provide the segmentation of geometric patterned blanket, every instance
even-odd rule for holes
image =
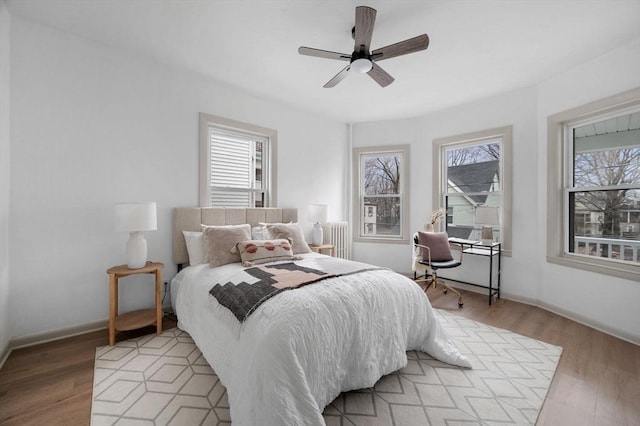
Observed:
[[[227,308],[242,324],[260,305],[283,291],[294,289],[330,278],[381,268],[373,268],[369,265],[331,257],[323,257],[321,258],[313,258],[292,262],[277,262],[246,268],[232,276],[226,283],[215,283],[208,293],[218,300],[219,304]]]

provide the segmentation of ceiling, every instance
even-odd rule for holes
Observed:
[[[452,0],[428,1],[268,0],[7,0],[11,15],[41,22],[113,47],[121,48],[162,63],[188,70],[227,84],[344,122],[357,122],[412,117],[533,85],[640,37],[640,0]],[[356,5],[367,5],[378,10],[371,47],[375,49],[424,33],[430,36],[428,50],[382,61],[380,65],[397,80],[383,89],[366,75],[350,75],[335,88],[325,89],[323,85],[345,66],[345,62],[298,55],[297,48],[303,46],[348,53],[353,51],[352,29]]]

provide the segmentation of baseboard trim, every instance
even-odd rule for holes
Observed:
[[[537,307],[541,307],[538,299],[534,298],[527,297],[523,297],[519,295],[509,293],[501,292],[501,298],[508,300],[525,304]]]
[[[612,328],[604,324],[583,316],[564,309],[555,305],[544,302],[539,302],[538,306],[546,310],[574,321],[586,326],[593,328],[604,333],[620,339],[636,345],[640,347],[640,335],[627,333]]]
[[[11,353],[11,349],[10,342],[8,342],[0,351],[0,369],[1,369]]]
[[[526,298],[510,294],[501,293],[501,297],[505,299],[538,307],[591,328],[633,344],[640,346],[640,336],[622,332],[620,330],[614,329],[604,324],[578,314],[555,305],[532,298]]]
[[[49,342],[88,333],[95,331],[107,329],[108,324],[108,320],[99,320],[93,322],[55,330],[47,332],[34,334],[11,339],[9,343],[10,350],[22,348]]]

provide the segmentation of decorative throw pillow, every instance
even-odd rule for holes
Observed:
[[[208,241],[209,255],[209,263],[213,266],[219,266],[231,263],[241,262],[240,254],[232,252],[237,243],[251,239],[251,228],[249,224],[241,225],[211,226],[204,226],[204,233]]]
[[[429,246],[430,250],[431,261],[435,262],[438,261],[446,261],[453,260],[453,258],[448,240],[448,236],[446,232],[418,232],[419,245]],[[429,252],[426,248],[421,248],[421,256],[423,260],[429,260]]]
[[[203,232],[182,231],[184,236],[190,265],[194,265],[206,262],[204,257],[203,244]]]
[[[287,239],[280,239],[276,240],[252,240],[239,242],[236,246],[236,251],[239,252],[242,262],[244,266],[251,266],[264,263],[282,260],[294,260],[291,244]]]
[[[293,253],[294,254],[310,253],[311,251],[305,239],[301,228],[298,223],[292,223],[288,224],[282,223],[275,223],[271,224],[266,224],[266,235],[268,239],[289,239],[292,245]]]

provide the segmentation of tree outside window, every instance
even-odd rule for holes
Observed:
[[[568,252],[577,254],[602,257],[631,262],[640,262],[638,253],[640,243],[640,111],[635,111],[577,126],[568,126],[568,132],[572,135],[571,153],[573,173],[567,195],[569,218]]]
[[[355,180],[358,184],[358,200],[357,233],[355,237],[362,240],[375,239],[381,241],[396,241],[408,238],[406,229],[407,201],[405,195],[407,191],[406,185],[407,161],[408,155],[405,151],[409,147],[402,145],[387,149],[381,148],[363,149],[355,149],[354,161],[358,172]]]
[[[363,233],[369,235],[386,235],[399,236],[401,223],[400,186],[400,165],[401,157],[397,154],[379,156],[375,155],[363,156],[364,194],[364,204],[365,216]]]

